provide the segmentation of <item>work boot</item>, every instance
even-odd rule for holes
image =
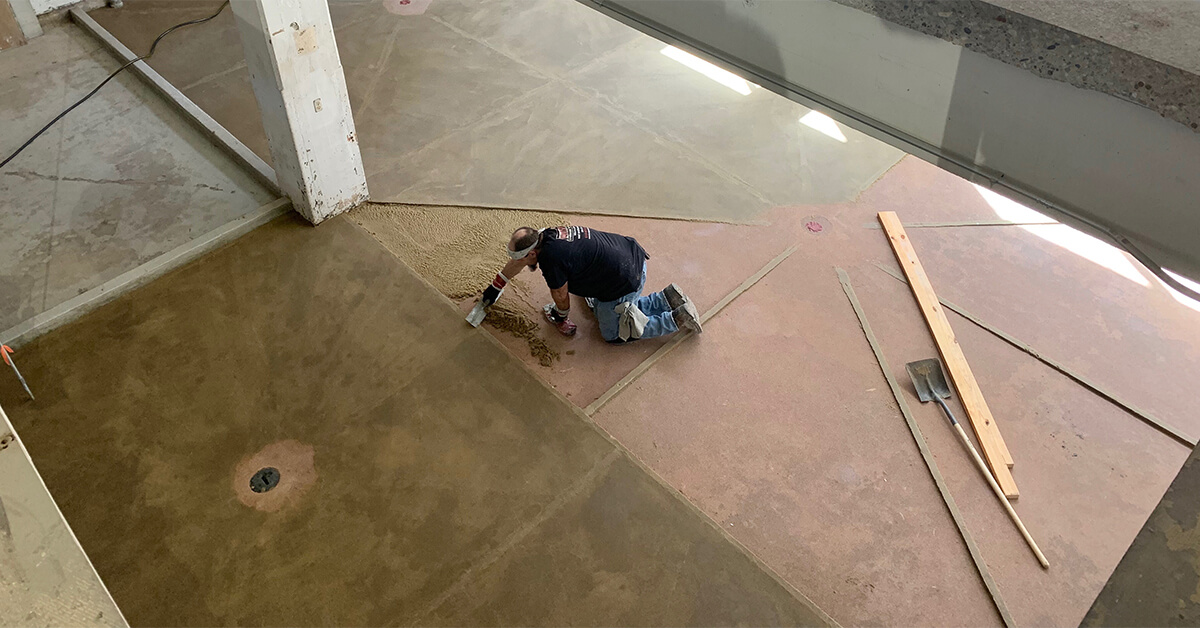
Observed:
[[[686,303],[690,303],[690,299],[685,295],[675,283],[670,283],[663,291],[669,305],[672,310],[682,307]]]
[[[673,310],[672,312],[674,320],[678,328],[691,330],[698,334],[702,333],[702,328],[699,314],[695,307],[690,300],[686,300],[683,305]]]

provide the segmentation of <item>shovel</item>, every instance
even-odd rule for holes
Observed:
[[[1043,568],[1049,568],[1048,561],[1033,539],[1006,497],[978,452],[944,400],[950,397],[950,390],[940,362],[936,357],[906,364],[906,369],[911,379],[919,399],[923,403],[934,401],[939,404],[962,441],[970,452],[977,466],[984,475],[992,490],[997,496],[1007,512]]]

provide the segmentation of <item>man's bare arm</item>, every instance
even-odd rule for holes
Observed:
[[[510,280],[516,277],[528,264],[523,260],[511,260],[506,263],[501,272],[504,276]]]
[[[560,311],[567,311],[570,306],[569,293],[567,284],[565,283],[560,288],[551,290],[551,294],[555,305]]]

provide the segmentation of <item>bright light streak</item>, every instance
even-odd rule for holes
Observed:
[[[743,95],[749,95],[751,91],[750,84],[738,76],[673,46],[668,46],[661,50],[662,54],[711,79]]]
[[[1200,302],[1183,295],[1160,280],[1158,280],[1176,301],[1196,311],[1200,311]],[[1163,269],[1166,273],[1187,287],[1193,290],[1200,292],[1200,283],[1191,280],[1181,276],[1169,270]]]
[[[847,139],[840,128],[836,121],[824,114],[816,110],[812,110],[800,118],[800,122],[805,125],[820,132],[825,135],[842,143],[846,143]]]
[[[1150,283],[1121,249],[1100,240],[1064,224],[1022,226],[1019,227],[1043,239],[1053,243],[1141,285],[1149,287]],[[1047,216],[976,184],[976,188],[1000,219],[1022,223],[1049,221]]]

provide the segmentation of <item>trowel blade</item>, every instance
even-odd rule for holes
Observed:
[[[475,305],[471,311],[467,316],[466,320],[471,326],[478,327],[484,319],[486,315],[486,310],[481,301]]]

